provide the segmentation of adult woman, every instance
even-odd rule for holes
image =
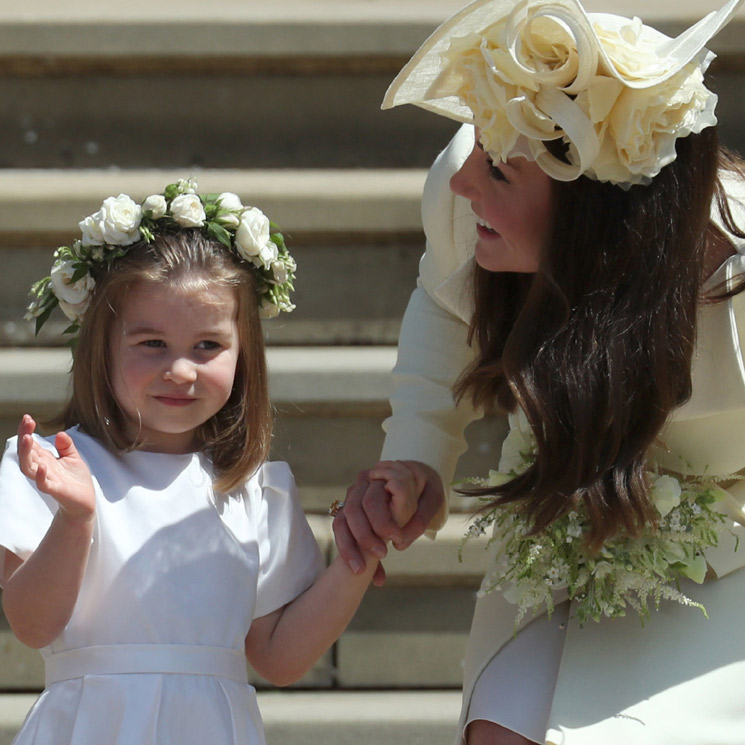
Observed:
[[[729,478],[724,503],[730,530],[706,556],[712,579],[699,587],[683,581],[682,591],[708,608],[710,620],[688,607],[664,603],[643,629],[636,618],[605,618],[580,628],[575,604],[558,604],[552,619],[524,617],[513,640],[514,609],[499,592],[488,592],[477,604],[467,661],[464,710],[461,725],[468,743],[742,743],[745,721],[739,694],[745,681],[745,646],[736,633],[745,592],[745,553],[735,551],[731,536],[742,530],[745,489],[737,475],[745,466],[742,444],[745,383],[739,328],[745,328],[741,273],[745,264],[745,177],[741,162],[718,149],[713,109],[716,99],[701,83],[709,58],[703,47],[741,5],[734,0],[673,41],[636,21],[600,14],[588,16],[575,1],[519,3],[477,0],[437,29],[392,85],[385,104],[414,103],[477,126],[462,129],[435,165],[425,188],[423,213],[429,244],[402,331],[395,393],[384,457],[408,458],[429,486],[418,522],[407,531],[395,531],[371,489],[353,488],[335,525],[340,551],[353,558],[352,535],[363,547],[376,546],[371,533],[406,544],[432,513],[439,487],[432,468],[449,481],[464,425],[480,408],[498,406],[534,441],[530,458],[509,482],[489,489],[501,504],[516,502],[532,528],[551,526],[579,505],[586,515],[585,545],[595,550],[623,534],[631,539],[658,522],[649,477],[651,467],[682,476]],[[458,407],[448,406],[447,385],[455,386]],[[457,197],[444,197],[446,178]]]

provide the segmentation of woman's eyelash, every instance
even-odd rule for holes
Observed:
[[[488,159],[488,164],[490,176],[493,180],[497,181],[501,181],[508,182],[502,170],[491,161],[491,159]]]

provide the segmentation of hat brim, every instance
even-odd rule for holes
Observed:
[[[469,122],[473,120],[471,110],[456,97],[432,98],[427,94],[443,68],[442,54],[449,48],[452,40],[483,31],[504,18],[520,4],[514,0],[474,0],[441,24],[427,39],[391,83],[384,97],[381,108],[386,109],[409,103],[459,121]],[[657,37],[660,57],[669,61],[658,78],[648,78],[639,82],[623,80],[628,87],[650,87],[673,75],[695,58],[704,70],[714,56],[704,48],[707,42],[727,24],[744,0],[729,0],[721,9],[712,12],[673,40],[649,26],[644,29]],[[629,18],[608,14],[587,13],[578,0],[552,0],[549,5],[563,12],[568,12],[591,28],[593,21],[600,22],[605,28],[628,23]],[[601,55],[606,55],[598,41]]]

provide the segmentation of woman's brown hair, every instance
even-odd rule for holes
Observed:
[[[594,548],[621,530],[635,535],[645,523],[656,521],[645,478],[645,457],[672,410],[684,403],[691,395],[691,367],[707,237],[711,235],[710,213],[713,196],[724,197],[717,173],[719,165],[737,168],[721,156],[715,127],[677,141],[677,157],[648,185],[625,189],[583,177],[569,183],[553,182],[552,236],[535,275],[492,273],[475,268],[475,310],[470,331],[471,343],[477,345],[478,357],[456,383],[456,397],[469,396],[476,405],[513,411],[519,406],[526,414],[538,448],[535,462],[527,471],[506,484],[478,492],[495,495],[495,503],[517,502],[538,531],[579,502],[584,503],[591,525],[587,543]],[[737,233],[732,219],[723,214],[727,228]]]
[[[272,413],[268,395],[267,370],[254,280],[251,271],[219,243],[206,237],[197,228],[170,234],[158,234],[152,244],[142,243],[134,246],[108,269],[96,276],[96,287],[80,328],[72,369],[72,395],[62,415],[62,423],[66,428],[76,425],[115,452],[137,449],[142,443],[127,437],[122,413],[113,395],[110,344],[121,305],[129,290],[137,283],[168,284],[209,293],[211,287],[229,287],[235,292],[239,349],[235,379],[230,397],[222,409],[200,427],[198,434],[202,450],[210,456],[216,478],[215,489],[225,494],[241,484],[268,456],[272,424]]]

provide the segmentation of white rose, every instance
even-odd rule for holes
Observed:
[[[268,269],[275,263],[278,258],[278,247],[270,240],[262,247],[257,255],[251,258],[252,263],[258,268]]]
[[[167,210],[167,203],[165,197],[159,194],[155,194],[147,197],[142,206],[142,211],[152,219],[157,220],[164,216]]]
[[[225,192],[218,196],[217,202],[221,210],[229,210],[225,213],[221,213],[217,219],[223,224],[234,229],[240,224],[239,214],[243,211],[244,207],[239,197],[235,193]]]
[[[240,221],[235,236],[235,243],[239,254],[244,260],[254,261],[255,257],[260,257],[262,253],[266,251],[267,244],[271,243],[270,236],[270,221],[261,210],[255,207],[251,207],[244,210],[240,216]]]
[[[180,194],[173,199],[170,207],[171,213],[175,221],[183,227],[201,227],[204,223],[206,215],[200,199],[196,194]]]
[[[51,271],[51,287],[59,302],[60,307],[70,320],[79,321],[88,307],[95,282],[93,278],[88,274],[75,281],[71,280],[75,273],[74,262],[65,259],[54,264]]]
[[[105,241],[101,227],[100,212],[98,212],[93,215],[87,217],[78,223],[82,233],[82,243],[85,245],[103,245]]]
[[[652,486],[651,493],[651,499],[653,504],[663,519],[674,508],[680,504],[681,488],[678,480],[668,475],[664,475],[657,478]]]
[[[80,222],[79,226],[83,234],[83,244],[88,245],[129,245],[136,242],[140,237],[139,227],[142,216],[142,208],[127,195],[121,194],[117,197],[110,197],[105,199],[101,207],[97,212]]]

